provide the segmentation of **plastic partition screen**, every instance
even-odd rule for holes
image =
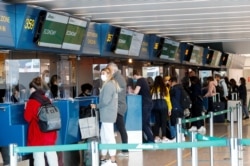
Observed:
[[[115,52],[117,54],[122,54],[126,55],[139,56],[141,46],[144,35],[144,34],[139,33],[124,29],[121,29],[120,33],[116,47]]]
[[[63,42],[66,29],[69,17],[53,13],[47,12],[46,15],[45,19],[43,23],[41,32],[40,36],[38,40],[38,45],[40,46],[57,48],[61,48]]]
[[[193,46],[192,55],[191,53],[190,63],[194,63],[201,64],[202,63],[202,59],[204,50],[204,48],[196,46]]]
[[[77,50],[77,51],[81,49],[81,46],[84,38],[86,34],[87,21],[78,19],[76,18],[70,17],[67,26],[66,31],[62,45],[62,48],[65,49],[73,50]]]
[[[179,42],[168,39],[165,39],[164,42],[161,53],[160,58],[165,59],[172,60],[176,60],[176,57],[180,42],[179,44]]]

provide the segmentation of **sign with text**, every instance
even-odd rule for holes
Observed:
[[[70,17],[68,22],[66,31],[62,45],[62,48],[65,49],[76,50],[80,50],[82,45],[82,43],[86,34],[87,21],[78,19],[76,18]]]
[[[43,25],[40,38],[39,37],[38,45],[41,46],[59,48],[61,48],[65,33],[69,17],[53,13],[47,12],[45,20],[43,24]]]

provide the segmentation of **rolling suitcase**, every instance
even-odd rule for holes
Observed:
[[[216,112],[221,111],[226,109],[226,104],[225,102],[221,102],[220,98],[220,94],[218,93],[217,92],[215,96],[213,96],[213,112]],[[214,123],[224,123],[225,121],[225,114],[220,114],[222,115],[218,115],[214,116]]]

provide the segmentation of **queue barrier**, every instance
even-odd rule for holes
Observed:
[[[197,152],[197,148],[208,147],[212,148],[215,147],[230,147],[231,165],[234,166],[239,166],[239,152],[241,146],[246,145],[250,145],[250,139],[234,138],[231,132],[231,138],[221,138],[213,136],[213,130],[210,131],[210,136],[202,135],[198,133],[191,132],[181,129],[182,123],[188,123],[197,120],[205,119],[210,117],[210,123],[213,124],[213,117],[218,115],[230,112],[230,115],[233,116],[233,109],[231,107],[230,109],[217,112],[213,113],[212,111],[209,115],[204,115],[200,117],[188,119],[181,120],[179,117],[177,127],[177,143],[163,143],[159,144],[151,143],[145,144],[141,143],[137,144],[101,144],[94,140],[92,142],[83,144],[60,145],[50,146],[24,147],[19,147],[15,144],[10,144],[10,166],[17,166],[18,153],[28,153],[37,152],[44,151],[42,152],[49,151],[60,151],[83,150],[91,150],[92,156],[92,165],[99,165],[99,150],[106,149],[115,149],[120,150],[124,149],[156,150],[177,149],[177,158],[178,166],[182,166],[182,156],[181,152],[183,148],[192,148],[193,155],[192,158],[192,165],[196,166],[198,162]],[[192,142],[181,142],[181,134],[184,133],[191,136]],[[236,105],[236,109],[234,110],[239,111],[238,122],[238,127],[239,125],[241,120],[242,114],[239,110],[240,105]],[[210,165],[213,165],[212,156],[210,155],[211,161]],[[210,124],[210,128],[210,129],[214,129],[211,126],[214,126]],[[238,135],[243,132],[238,131]],[[230,122],[233,123],[233,121]]]

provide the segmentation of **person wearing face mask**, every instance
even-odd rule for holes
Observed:
[[[79,97],[87,96],[91,96],[92,95],[92,91],[93,87],[91,84],[87,83],[83,84],[81,86],[81,94],[80,92]]]
[[[101,70],[101,78],[103,82],[102,89],[101,87],[99,98],[99,104],[95,105],[96,104],[91,104],[92,109],[93,108],[99,108],[100,116],[101,127],[100,131],[101,143],[106,144],[114,144],[116,143],[114,131],[114,123],[116,122],[118,110],[118,93],[120,90],[119,84],[113,79],[111,70],[109,68],[105,68]],[[111,149],[106,151],[104,148],[101,152],[101,166],[117,166],[116,159],[116,150]],[[107,156],[107,152],[108,153],[110,154]],[[111,158],[107,159],[108,156]]]

